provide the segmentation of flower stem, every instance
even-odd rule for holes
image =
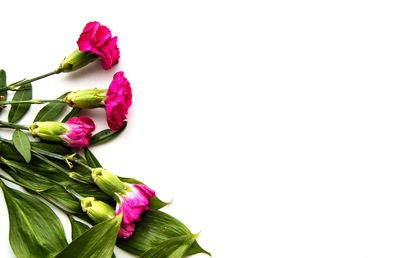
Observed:
[[[1,121],[0,119],[0,127],[14,128],[15,129],[29,130],[28,126],[18,124],[10,123],[5,121]]]
[[[16,104],[41,104],[50,102],[65,103],[63,100],[59,99],[32,99],[30,100],[11,101],[0,101],[0,107],[1,105]]]
[[[52,75],[60,73],[61,71],[60,69],[56,69],[56,70],[50,72],[30,79],[19,80],[21,81],[16,82],[11,84],[6,87],[0,89],[0,92],[11,90],[15,90],[16,88],[21,86],[38,80]]]

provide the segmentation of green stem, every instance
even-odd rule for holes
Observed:
[[[33,78],[19,81],[11,84],[7,87],[2,88],[1,87],[0,92],[11,90],[15,90],[16,88],[29,83],[36,81],[49,76],[60,73],[61,71],[60,69],[56,69],[56,70],[50,72]]]
[[[70,195],[75,197],[79,201],[85,197],[82,196],[71,188],[69,185],[65,185],[67,186],[64,186],[64,188]]]
[[[10,123],[5,121],[1,121],[0,119],[0,127],[14,128],[15,129],[29,130],[28,126],[18,124]]]
[[[63,100],[59,99],[30,99],[32,100],[28,100],[10,101],[0,101],[0,107],[1,105],[16,104],[41,104],[51,102],[61,103],[65,103]]]

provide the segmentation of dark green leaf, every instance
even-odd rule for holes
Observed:
[[[95,168],[100,168],[102,167],[98,160],[97,159],[91,151],[86,147],[85,146],[84,152],[87,163],[90,167]]]
[[[173,217],[163,212],[156,210],[149,210],[141,215],[140,222],[135,223],[135,230],[130,238],[126,239],[119,239],[116,244],[121,248],[136,255],[140,255],[149,250],[172,238],[190,235],[191,233],[189,229],[182,223]],[[200,252],[207,253],[201,248],[196,252],[189,251],[191,247],[186,251],[194,254]],[[195,241],[193,245],[195,245]]]
[[[88,230],[91,228],[87,225],[81,222],[76,220],[70,215],[68,215],[69,220],[71,224],[72,234],[72,240],[74,240],[80,236]]]
[[[91,146],[107,142],[118,136],[126,127],[127,123],[126,121],[123,126],[116,132],[111,131],[113,130],[107,129],[106,129],[94,135],[89,143]]]
[[[12,136],[12,139],[14,146],[21,155],[25,160],[28,164],[30,162],[31,158],[31,146],[30,141],[27,135],[21,131],[19,130],[15,130]]]
[[[64,110],[67,105],[68,104],[64,103],[51,102],[46,105],[39,111],[34,120],[34,122],[41,121],[52,121]],[[64,99],[64,97],[70,92],[66,92],[68,93],[65,93],[56,99]]]
[[[6,72],[4,70],[0,70],[0,89],[3,88],[7,87],[6,80]],[[2,100],[6,100],[7,96],[7,91],[0,91],[0,101],[3,96],[4,99]],[[0,111],[1,113],[2,109],[0,106]]]
[[[12,123],[16,122],[22,118],[27,112],[32,104],[12,104],[10,110],[8,114],[8,121]],[[32,86],[29,82],[27,85],[25,90],[17,91],[16,92],[12,100],[17,101],[24,100],[28,100],[32,99]]]
[[[193,235],[194,234],[186,235],[169,239],[163,242],[159,245],[150,249],[144,253],[139,257],[143,258],[179,258],[184,257],[187,250],[193,243],[197,237],[197,234]]]
[[[150,200],[149,204],[149,208],[157,210],[160,209],[169,204],[169,203],[164,202],[160,200],[157,196],[155,196]],[[138,180],[130,178],[120,177],[119,177],[121,181],[126,182],[124,183],[134,184],[138,184],[145,185],[145,184]]]
[[[3,191],[9,214],[9,221],[10,225],[9,238],[10,244],[14,252],[17,257],[25,258],[35,257],[40,258],[53,257],[67,246],[63,228],[61,223],[58,218],[50,208],[37,199],[14,189],[9,188],[1,182],[0,185]]]
[[[186,250],[185,257],[188,256],[189,256],[199,253],[203,253],[208,255],[211,256],[211,254],[205,250],[199,245],[197,241],[193,241],[195,242]]]
[[[70,119],[72,117],[74,117],[78,115],[81,109],[79,108],[73,108],[63,119],[62,121],[63,123]]]
[[[56,256],[56,258],[97,258],[102,257],[106,258],[112,256],[114,247],[122,217],[122,213],[112,219],[105,221],[94,226],[79,237],[71,242],[61,253]]]

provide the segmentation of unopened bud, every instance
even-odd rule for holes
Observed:
[[[83,67],[96,60],[96,59],[100,56],[90,51],[81,51],[78,48],[66,57],[64,59],[57,70],[59,72],[71,72]]]
[[[96,168],[92,170],[92,176],[93,180],[98,187],[104,192],[118,201],[119,201],[119,197],[116,195],[125,195],[126,191],[130,191],[129,186],[121,181],[117,176],[104,169],[100,168]]]
[[[81,90],[74,92],[69,93],[64,99],[63,101],[72,107],[76,108],[75,107],[83,109],[88,109],[92,108],[103,107],[104,105],[103,101],[108,97],[104,93],[108,90],[102,89],[83,89],[85,90]]]
[[[51,121],[47,121],[49,122],[36,122],[29,126],[29,129],[32,135],[35,136],[39,137],[44,140],[55,142],[59,142],[66,143],[60,136],[68,132],[68,130],[64,125],[63,123]]]
[[[113,208],[109,205],[101,201],[99,201],[92,197],[85,197],[87,198],[82,198],[81,203],[82,210],[87,213],[87,214],[95,223],[99,223],[106,220],[111,219],[115,216],[114,214],[115,212]]]

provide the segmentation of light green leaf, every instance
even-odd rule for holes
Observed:
[[[141,255],[152,248],[153,248],[172,238],[190,235],[192,234],[188,228],[182,223],[173,217],[161,211],[155,210],[149,210],[141,215],[140,222],[135,223],[135,230],[130,238],[126,239],[119,239],[117,242],[117,246],[127,251],[137,255]],[[193,254],[201,252],[208,254],[205,250],[197,248],[197,242],[193,242],[192,246],[196,246],[196,250],[191,250],[192,247],[189,247],[186,252]]]
[[[16,122],[22,118],[27,112],[32,104],[12,104],[10,110],[8,114],[8,121],[12,123]],[[29,82],[29,84],[27,84],[24,90],[20,90],[16,91],[12,100],[17,101],[24,100],[28,100],[32,99],[32,86]]]
[[[79,113],[81,109],[79,108],[73,108],[63,119],[62,121],[63,123],[70,119],[72,117],[78,116]]]
[[[178,258],[185,257],[186,252],[190,247],[196,239],[198,234],[191,234],[169,239],[163,242],[159,245],[150,249],[144,253],[139,257],[143,258]]]
[[[30,141],[27,135],[21,131],[19,130],[15,130],[12,136],[12,139],[14,146],[24,159],[27,163],[29,163],[31,159],[31,146]]]
[[[91,146],[107,142],[118,136],[126,127],[127,126],[127,122],[125,122],[117,132],[113,132],[112,130],[108,129],[106,129],[97,133],[94,135],[92,137],[89,143],[90,145]]]
[[[44,106],[38,113],[35,118],[33,122],[42,121],[52,121],[64,110],[67,105],[68,104],[64,103],[51,102]],[[68,93],[65,93],[56,99],[64,99],[64,97],[70,92],[66,92]]]
[[[105,221],[94,226],[79,237],[74,240],[60,253],[55,258],[97,258],[101,257],[107,258],[112,256],[114,247],[122,217],[122,213],[112,219]]]
[[[102,167],[98,160],[97,159],[91,151],[86,147],[85,146],[84,151],[85,157],[88,165],[93,168],[100,168]]]
[[[3,191],[9,214],[10,231],[9,232],[9,239],[11,247],[18,258],[42,258],[53,257],[67,246],[64,231],[61,223],[58,218],[50,208],[37,199],[14,189],[9,188],[0,181],[0,185]]]

